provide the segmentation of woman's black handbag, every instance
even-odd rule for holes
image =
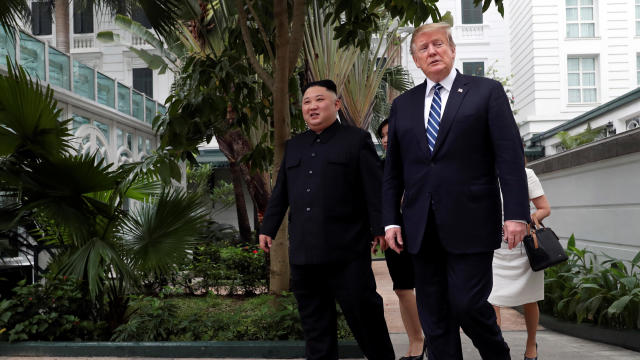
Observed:
[[[528,233],[523,240],[524,245],[531,267],[533,271],[539,271],[565,261],[568,259],[567,255],[558,238],[552,229],[546,227],[539,222],[534,218],[534,222],[530,225]]]

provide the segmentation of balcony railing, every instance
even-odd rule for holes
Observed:
[[[96,44],[96,38],[95,34],[91,33],[91,34],[72,34],[73,43],[73,50],[80,49],[94,49]]]
[[[457,34],[460,40],[482,40],[485,38],[484,29],[484,24],[463,24],[461,25],[456,25],[455,28],[454,33]]]
[[[166,112],[165,107],[156,101],[104,74],[78,61],[30,35],[24,32],[6,33],[0,26],[0,71],[7,69],[6,55],[15,63],[20,64],[32,78],[37,79],[44,85],[50,85],[55,92],[60,105],[71,104],[68,116],[74,119],[70,127],[77,141],[76,150],[80,153],[97,151],[100,157],[117,166],[123,163],[139,160],[151,153],[153,144],[158,142],[150,126],[155,115]]]
[[[101,73],[63,53],[34,37],[21,31],[14,36],[7,33],[0,27],[0,68],[7,68],[5,57],[8,55],[10,59],[23,67],[29,75],[55,87],[71,91],[78,95],[106,106],[133,117],[145,123],[150,124],[157,113],[163,113],[167,110],[164,106],[110,77]]]

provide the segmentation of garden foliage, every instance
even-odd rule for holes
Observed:
[[[542,311],[562,319],[580,322],[588,322],[615,328],[634,329],[640,329],[640,252],[629,262],[625,262],[603,255],[606,260],[600,262],[592,251],[575,248],[575,239],[572,234],[567,246],[568,262],[546,269],[545,274],[545,299],[542,303]]]

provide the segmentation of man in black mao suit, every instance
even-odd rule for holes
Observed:
[[[285,153],[260,231],[260,247],[267,252],[286,212],[290,207],[289,234],[292,289],[297,300],[306,342],[306,358],[311,359],[338,359],[335,304],[337,300],[358,343],[368,359],[394,360],[394,353],[384,317],[382,300],[376,291],[369,250],[372,242],[384,242],[381,220],[380,194],[382,171],[369,133],[357,128],[342,125],[336,120],[340,102],[336,94],[336,85],[329,79],[308,84],[303,91],[302,115],[310,130],[287,141]]]
[[[397,251],[406,246],[413,257],[415,271],[417,300],[422,326],[426,333],[429,360],[447,360],[462,359],[459,328],[467,334],[484,359],[510,359],[509,349],[496,323],[495,313],[487,300],[492,288],[492,264],[493,250],[500,247],[502,225],[500,188],[504,199],[504,239],[512,247],[522,240],[529,214],[522,144],[509,104],[501,84],[491,79],[462,75],[454,69],[455,47],[448,23],[422,25],[414,31],[411,41],[411,49],[414,62],[426,74],[427,80],[395,99],[391,108],[389,136],[383,183],[383,222],[386,226],[386,242]],[[407,239],[402,239],[399,226],[402,217]]]

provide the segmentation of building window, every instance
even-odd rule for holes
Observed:
[[[153,98],[153,73],[151,69],[147,68],[132,68],[133,74],[133,88],[143,93],[152,98]]]
[[[567,62],[568,76],[568,103],[593,103],[597,101],[596,70],[596,57],[569,57]]]
[[[74,23],[73,25],[75,34],[94,33],[93,18],[93,1],[74,0],[73,10],[74,8],[73,19]]]
[[[566,18],[567,26],[566,33],[568,38],[591,38],[595,37],[594,0],[566,0]]]
[[[463,74],[467,75],[484,77],[485,74],[484,69],[484,62],[463,62]]]
[[[48,35],[52,35],[52,17],[51,8],[49,4],[44,2],[35,2],[35,1],[31,4],[32,6],[31,22],[32,28],[32,34],[37,36]]]
[[[635,0],[635,15],[636,23],[635,21],[636,27],[636,35],[639,36],[640,36],[640,0]]]
[[[474,6],[474,0],[461,0],[462,10],[462,24],[483,24],[483,19],[482,6]]]

